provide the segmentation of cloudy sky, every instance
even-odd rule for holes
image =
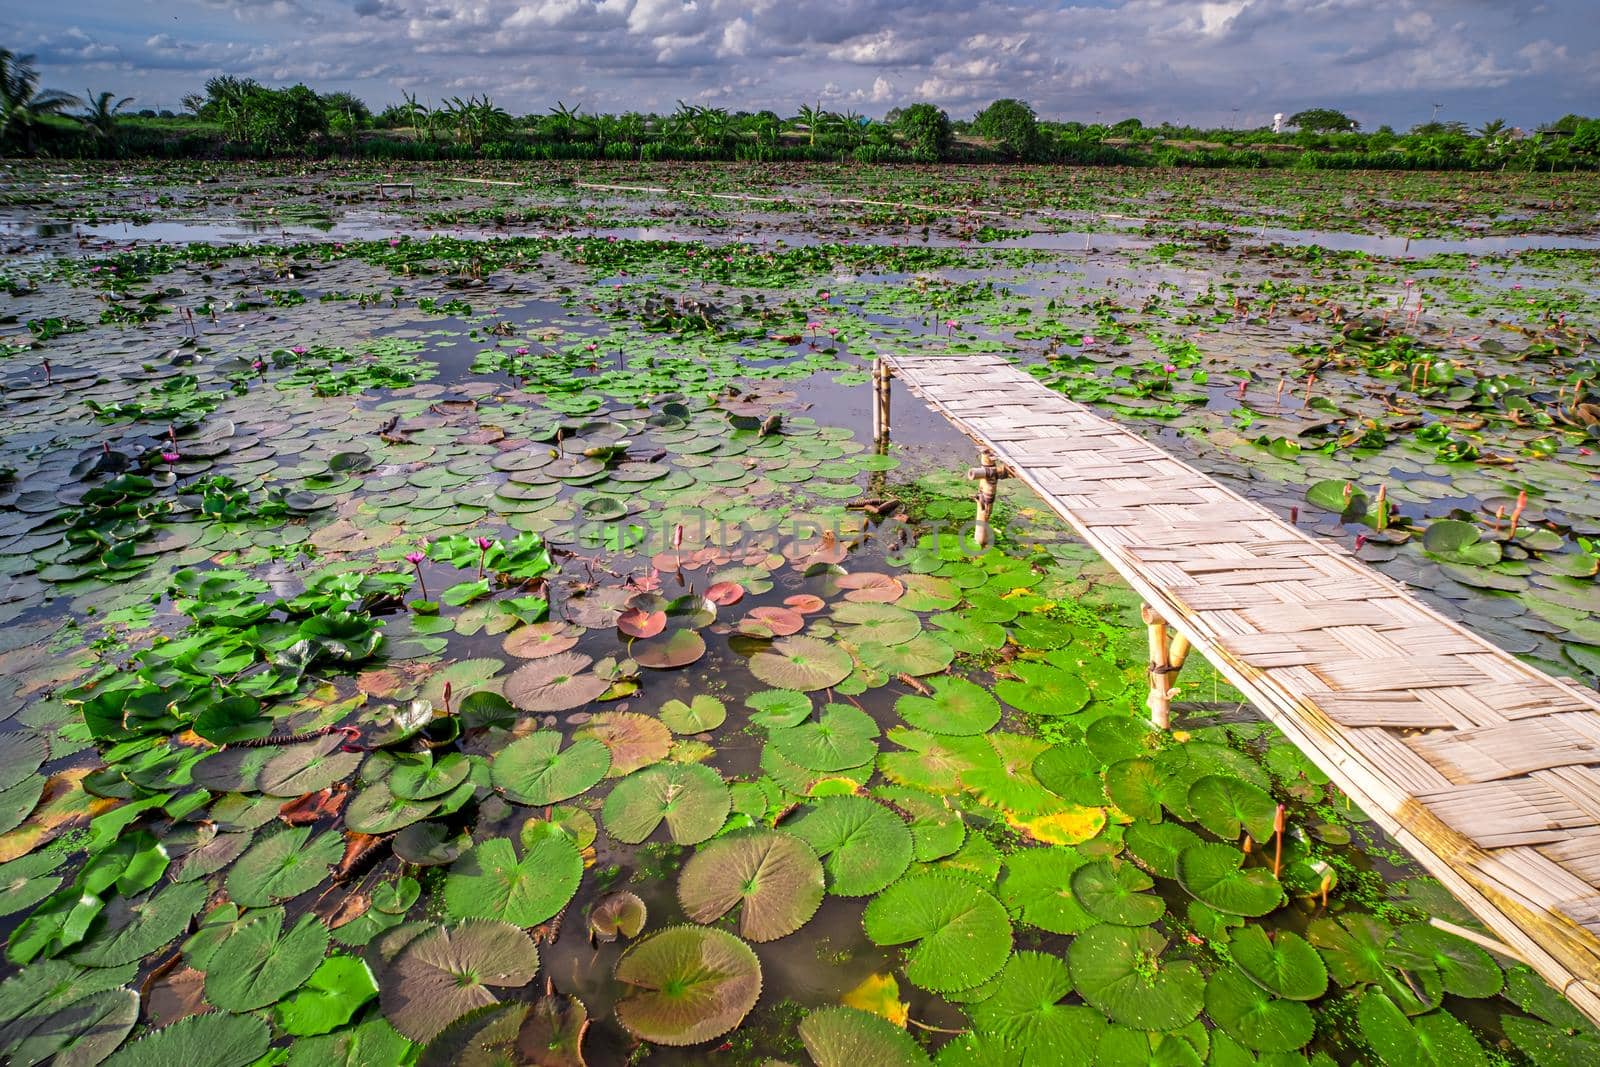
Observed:
[[[671,110],[678,99],[737,110],[770,107],[787,116],[805,102],[874,115],[910,102],[931,99],[961,119],[1000,95],[1030,100],[1043,117],[1111,122],[1130,115],[1209,125],[1265,124],[1274,112],[1321,105],[1342,108],[1372,127],[1386,122],[1403,129],[1443,106],[1440,117],[1478,123],[1493,116],[1528,126],[1571,112],[1600,114],[1600,0],[1081,0],[1069,4],[1028,0],[228,0],[8,2],[0,13],[0,46],[37,54],[46,87],[134,94],[140,107],[172,107],[214,73],[242,74],[272,85],[303,81],[320,91],[351,90],[377,106],[398,101],[403,89],[427,99],[487,92],[513,113],[541,111],[558,99],[588,110]]]

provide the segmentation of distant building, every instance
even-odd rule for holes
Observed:
[[[1284,130],[1286,119],[1284,113],[1274,113],[1272,130],[1276,134],[1281,134]]]

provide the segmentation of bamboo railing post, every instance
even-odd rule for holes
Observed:
[[[1171,695],[1174,675],[1181,669],[1191,647],[1187,638],[1180,634],[1169,635],[1168,623],[1157,611],[1147,603],[1141,606],[1141,617],[1147,627],[1149,662],[1148,671],[1150,690],[1146,701],[1154,725],[1162,730],[1170,729]]]

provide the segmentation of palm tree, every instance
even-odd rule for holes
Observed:
[[[836,115],[832,117],[841,130],[848,144],[853,147],[865,140],[869,122],[863,115],[853,111],[848,111],[841,115]]]
[[[420,123],[423,118],[429,118],[428,126],[429,140],[432,139],[432,125],[430,110],[424,105],[420,104],[416,95],[407,91],[401,91],[404,100],[403,109],[406,113],[411,127],[414,141],[420,139]]]
[[[834,118],[832,114],[821,109],[820,100],[816,107],[802,104],[797,116],[798,123],[807,127],[809,136],[809,145],[815,146],[818,131],[832,124]]]
[[[135,101],[130,95],[114,102],[114,94],[107,91],[96,93],[88,91],[85,98],[87,111],[78,117],[93,133],[97,140],[107,141],[111,139],[121,110]]]
[[[58,90],[38,90],[39,77],[33,55],[18,55],[8,49],[0,49],[0,140],[18,131],[23,135],[27,152],[33,151],[36,126],[41,118],[58,114],[81,103],[76,98]]]
[[[550,108],[548,117],[541,123],[542,131],[562,141],[572,140],[580,128],[588,124],[577,108],[570,108],[558,100],[556,105]]]
[[[1504,137],[1507,132],[1507,125],[1504,119],[1497,118],[1484,123],[1478,130],[1478,136],[1487,141],[1497,141]]]
[[[482,98],[470,97],[465,100],[459,97],[447,98],[443,116],[454,124],[458,138],[466,143],[475,153],[486,140],[503,134],[512,124],[511,116],[496,104],[485,94]]]

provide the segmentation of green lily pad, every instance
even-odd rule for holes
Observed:
[[[1009,1046],[1023,1051],[1025,1062],[1079,1062],[1085,1051],[1096,1047],[1107,1025],[1098,1013],[1085,1006],[1060,1003],[1074,991],[1067,963],[1057,956],[1035,951],[1018,951],[1007,961],[991,996],[972,1005],[970,1012],[976,1031],[999,1038]]]
[[[946,857],[960,848],[966,837],[967,829],[960,812],[947,804],[943,799],[918,790],[899,787],[881,787],[874,790],[874,796],[887,802],[908,820],[914,843],[914,857],[916,861],[929,862]]]
[[[348,1022],[360,1007],[378,995],[378,986],[367,963],[358,957],[336,954],[324,960],[298,993],[274,1006],[274,1012],[279,1028],[286,1033],[302,1037],[326,1033]]]
[[[1108,767],[1105,773],[1105,794],[1122,811],[1145,823],[1158,822],[1161,817],[1161,803],[1162,777],[1153,761],[1138,757],[1119,761]]]
[[[608,943],[615,941],[619,935],[630,939],[639,935],[646,922],[648,913],[643,900],[633,893],[625,890],[610,893],[593,908],[589,917],[589,928],[592,941]]]
[[[995,685],[995,696],[1026,713],[1050,717],[1070,714],[1080,710],[1087,704],[1091,696],[1088,686],[1074,674],[1050,664],[1031,662],[1017,662],[1008,667],[1015,678],[1003,679]]]
[[[1229,775],[1207,775],[1198,779],[1190,787],[1186,802],[1194,820],[1224,840],[1238,839],[1242,829],[1258,841],[1268,841],[1273,834],[1277,803],[1264,790]]]
[[[1370,992],[1360,998],[1357,1013],[1362,1035],[1384,1063],[1411,1064],[1427,1067],[1486,1067],[1488,1061],[1479,1042],[1465,1024],[1443,1011],[1434,1011],[1410,1020],[1390,998],[1380,993]]]
[[[451,919],[498,919],[520,927],[532,927],[548,919],[565,907],[575,894],[582,877],[583,858],[573,841],[558,833],[539,835],[526,845],[523,856],[519,861],[512,842],[505,838],[491,838],[478,842],[452,865],[444,883],[444,900]]]
[[[344,854],[344,842],[338,831],[327,831],[313,839],[311,826],[289,827],[260,839],[235,862],[227,878],[228,896],[245,907],[263,907],[290,899],[319,885]]]
[[[1393,946],[1429,960],[1439,973],[1446,991],[1463,997],[1478,998],[1490,997],[1500,992],[1503,984],[1503,973],[1498,963],[1488,952],[1463,938],[1427,923],[1411,923],[1401,927],[1396,931],[1392,942]]]
[[[548,712],[572,710],[598,698],[609,686],[609,682],[598,674],[587,671],[593,662],[592,657],[576,652],[564,652],[530,661],[517,669],[505,682],[505,697],[523,711]]]
[[[784,827],[811,847],[817,856],[823,857],[828,876],[828,891],[837,896],[856,897],[877,893],[903,874],[912,861],[914,850],[913,835],[900,816],[877,801],[861,796],[829,796],[814,802],[811,809]]]
[[[894,710],[911,726],[936,734],[971,735],[986,733],[1000,721],[1000,709],[995,697],[985,689],[962,677],[944,677],[932,681],[933,695],[926,697],[909,695],[898,698]]]
[[[921,619],[913,612],[894,604],[841,602],[833,607],[829,617],[840,626],[844,639],[856,644],[872,643],[884,646],[895,646],[911,640],[922,631]]]
[[[1168,942],[1148,927],[1127,927],[1102,924],[1084,931],[1073,940],[1067,953],[1074,986],[1087,1002],[1117,1022],[1144,1030],[1173,1030],[1195,1020],[1202,1007],[1206,982],[1196,964],[1185,960],[1169,961],[1161,959]]]
[[[637,844],[645,840],[664,822],[673,841],[681,845],[696,844],[710,837],[721,828],[731,808],[731,797],[724,781],[714,769],[698,764],[667,763],[645,768],[618,781],[604,802],[603,819],[608,834],[622,843]]]
[[[1293,1000],[1308,1001],[1317,999],[1327,990],[1328,976],[1320,956],[1314,947],[1292,931],[1278,930],[1271,937],[1260,927],[1247,925],[1234,933],[1229,946],[1230,956],[1244,974],[1271,994]]]
[[[1312,1038],[1316,1027],[1310,1009],[1298,1001],[1275,998],[1236,969],[1228,968],[1212,976],[1205,989],[1205,1011],[1211,1020],[1246,1047],[1261,1052],[1289,1052],[1300,1048]]]
[[[726,707],[720,699],[702,694],[694,696],[689,702],[670,700],[663,705],[660,712],[660,718],[674,733],[691,734],[713,730],[722,725],[727,715]]]
[[[816,1067],[925,1067],[930,1063],[929,1057],[906,1031],[878,1015],[848,1007],[830,1007],[811,1011],[799,1025],[798,1034]]]
[[[827,704],[816,720],[803,722],[793,727],[770,730],[768,743],[789,760],[810,770],[831,772],[861,765],[871,760],[877,753],[878,726],[871,716],[850,704]]]
[[[1096,924],[1097,920],[1082,907],[1072,889],[1073,875],[1088,862],[1076,849],[1064,846],[1019,849],[1007,855],[999,886],[999,894],[1009,911],[1023,923],[1057,934],[1076,934]]]
[[[460,753],[449,753],[436,761],[429,752],[423,758],[402,762],[390,774],[387,784],[394,796],[408,800],[426,800],[441,796],[456,788],[466,778],[472,766],[466,756]]]
[[[491,779],[495,787],[519,803],[540,806],[549,805],[578,795],[590,789],[604,778],[611,766],[611,752],[601,741],[591,738],[576,739],[564,749],[560,748],[563,737],[559,731],[541,730],[530,734],[511,743],[497,753],[491,763]]]
[[[271,1034],[266,1023],[257,1016],[208,1013],[190,1016],[148,1034],[118,1050],[106,1063],[110,1067],[172,1067],[175,1063],[187,1067],[246,1067],[267,1054]]]
[[[863,916],[866,933],[875,944],[886,946],[910,944],[906,974],[913,983],[933,992],[958,992],[995,977],[1010,956],[1012,931],[1005,909],[995,897],[959,875],[931,872],[914,873],[896,882],[869,903]]]
[[[124,1040],[137,1021],[139,1013],[139,996],[134,990],[120,987],[96,992],[72,1001],[41,1017],[27,1020],[28,1032],[9,1051],[7,1062],[18,1064],[50,1063],[59,1067],[89,1067],[102,1061]]]
[[[282,931],[284,915],[280,907],[249,913],[241,925],[218,946],[205,965],[205,998],[219,1008],[234,1012],[251,1011],[274,1003],[301,986],[319,966],[329,942],[329,931],[313,914],[305,914],[287,934]]]
[[[1177,879],[1177,863],[1179,854],[1187,848],[1201,843],[1200,836],[1182,826],[1169,822],[1153,823],[1137,822],[1125,829],[1124,840],[1128,850],[1158,876],[1170,879]]]
[[[1126,926],[1144,926],[1153,923],[1165,913],[1165,905],[1160,897],[1147,891],[1153,887],[1154,881],[1134,864],[1110,860],[1098,860],[1079,867],[1072,875],[1071,890],[1085,911],[1101,921]]]
[[[1189,847],[1179,854],[1177,868],[1178,881],[1192,896],[1211,907],[1226,913],[1253,917],[1265,915],[1275,910],[1283,901],[1283,892],[1278,880],[1265,868],[1242,869],[1244,856],[1231,845],[1209,843]]]
[[[132,898],[118,897],[109,902],[91,930],[91,935],[70,957],[74,962],[97,967],[110,967],[136,962],[182,935],[193,917],[205,905],[210,889],[202,882],[171,884],[159,891]]]
[[[751,722],[770,728],[782,728],[797,725],[807,719],[813,712],[812,700],[807,694],[788,690],[770,689],[752,694],[745,698],[745,703],[754,713],[751,717]]]

